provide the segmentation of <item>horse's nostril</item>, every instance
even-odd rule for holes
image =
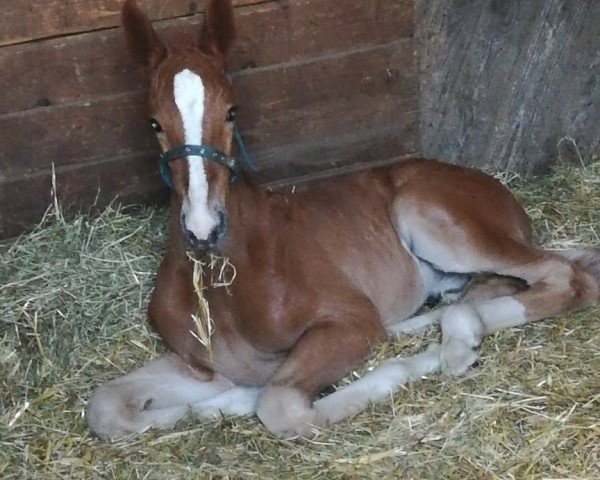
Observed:
[[[215,245],[223,234],[226,228],[226,222],[224,213],[220,210],[218,213],[218,218],[219,222],[215,228],[211,232],[208,239],[209,244]]]
[[[190,230],[186,230],[186,236],[187,240],[190,245],[195,246],[198,242],[198,240],[194,233]]]
[[[206,251],[213,247],[215,247],[222,236],[226,229],[226,219],[223,212],[220,211],[217,213],[218,217],[218,223],[210,232],[207,239],[200,240],[195,233],[185,227],[185,217],[182,217],[182,223],[185,239],[191,247],[199,251]]]
[[[186,238],[190,246],[195,249],[199,251],[207,251],[210,246],[209,241],[205,240],[199,240],[193,232],[189,230],[186,230]]]

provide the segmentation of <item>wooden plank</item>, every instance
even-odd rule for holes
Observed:
[[[356,163],[345,165],[331,169],[319,171],[313,171],[306,174],[269,181],[262,183],[263,188],[273,191],[281,192],[290,191],[297,191],[298,188],[302,189],[308,187],[312,184],[328,179],[366,170],[395,165],[404,161],[422,157],[414,152],[410,154],[400,155],[395,157],[379,159],[367,162],[363,161]]]
[[[2,0],[2,16],[0,16],[0,46],[15,44],[52,37],[113,27],[119,25],[122,0],[27,0]],[[138,0],[138,4],[146,11],[152,20],[160,20],[204,12],[206,0]],[[234,6],[238,7],[261,3],[267,0],[233,0]]]
[[[415,70],[409,66],[413,63],[411,44],[409,40],[401,40],[392,44],[283,69],[262,71],[251,71],[235,79],[236,94],[240,100],[239,121],[249,146],[255,151],[268,146],[280,146],[328,135],[332,132],[338,134],[360,132],[365,128],[384,128],[395,123],[404,111],[417,109],[418,81]]]
[[[478,2],[437,2],[418,0],[417,17],[418,57],[421,62],[421,137],[422,153],[457,163],[507,169],[530,174],[543,170],[555,159],[557,143],[562,136],[574,137],[586,158],[600,149],[600,90],[597,86],[600,70],[600,2],[593,0],[570,2],[559,0],[486,0]]]
[[[362,164],[377,164],[398,156],[414,154],[416,150],[416,142],[418,130],[418,111],[405,111],[395,123],[385,128],[365,128],[364,130],[350,133],[333,134],[327,137],[306,141],[302,141],[289,145],[271,147],[258,152],[257,156],[262,166],[258,180],[262,183],[286,182],[291,178],[320,175],[324,172],[335,171],[343,167],[356,167]]]
[[[240,126],[247,139],[249,148],[256,154],[260,168],[267,168],[269,162],[279,161],[271,156],[261,157],[261,150],[275,146],[284,149],[286,145],[337,135],[349,135],[369,130],[385,129],[399,120],[405,111],[415,110],[417,103],[417,79],[412,64],[412,51],[409,40],[404,39],[387,45],[281,68],[249,71],[236,80],[240,102]],[[52,161],[58,166],[85,163],[115,155],[125,155],[157,147],[147,120],[145,91],[103,98],[94,102],[42,109],[0,117],[0,151],[5,160],[0,171],[0,181],[46,169]]]
[[[0,181],[14,178],[20,175],[31,175],[38,171],[47,169],[54,162],[56,166],[71,165],[88,162],[93,159],[104,159],[111,156],[126,155],[137,151],[151,149],[156,145],[146,121],[146,94],[140,93],[105,98],[97,102],[61,107],[48,108],[44,110],[6,116],[0,119],[0,131],[4,132],[0,142],[4,159],[0,175]]]
[[[145,152],[125,157],[117,157],[97,164],[58,168],[56,174],[58,198],[63,209],[68,214],[102,208],[117,198],[121,204],[163,204],[168,197],[168,191],[160,180],[152,152]],[[401,139],[414,138],[418,112],[409,112],[402,127],[379,133],[374,137],[365,137],[358,141],[355,137],[347,144],[340,138],[325,139],[320,145],[300,145],[305,154],[299,158],[306,160],[313,154],[312,162],[304,165],[298,160],[291,170],[283,164],[275,164],[274,169],[258,177],[263,182],[271,181],[269,188],[282,188],[373,167],[394,163],[413,155],[395,156],[392,152],[402,152],[404,147],[411,148],[409,144],[401,145]],[[15,237],[38,223],[52,202],[51,190],[52,184],[52,171],[44,171],[32,176],[3,184],[0,190],[0,239]],[[326,154],[330,160],[326,166],[319,161],[321,154]],[[269,154],[278,155],[287,151],[279,152],[272,150]],[[290,177],[293,172],[296,176]]]
[[[411,36],[413,32],[412,12],[412,0],[385,2],[378,0],[349,0],[343,9],[330,0],[291,0],[287,9],[274,2],[238,11],[239,38],[230,63],[232,71],[250,67],[267,67],[282,63],[309,62],[313,57],[331,55],[341,52],[366,48]],[[107,95],[113,95],[145,88],[146,80],[127,55],[121,29],[114,29],[0,49],[0,114],[30,109],[92,100]],[[197,35],[200,20],[199,16],[163,23],[161,30],[167,37],[192,36]]]
[[[105,206],[116,198],[123,204],[148,203],[164,203],[168,194],[167,189],[160,182],[157,170],[150,154],[146,152],[123,158],[116,157],[107,162],[90,165],[58,168],[56,172],[58,199],[67,213],[89,211],[93,205],[99,208]],[[3,184],[0,188],[0,238],[11,238],[30,228],[41,220],[44,213],[52,203],[51,191],[52,181],[51,171],[45,171],[28,178],[23,178]]]
[[[305,61],[311,58],[388,43],[403,38],[411,38],[414,33],[414,0],[344,0],[343,4],[330,0],[286,0],[273,4],[266,4],[241,11],[236,17],[238,28],[238,36],[232,57],[232,70],[260,67],[281,63],[291,63]]]

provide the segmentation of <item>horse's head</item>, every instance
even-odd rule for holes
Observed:
[[[123,6],[122,19],[129,51],[134,60],[148,69],[150,76],[150,120],[163,150],[162,165],[166,179],[170,183],[181,206],[181,225],[185,236],[192,247],[203,250],[215,245],[225,232],[226,224],[225,200],[229,187],[230,177],[236,173],[237,165],[230,156],[235,112],[233,92],[225,72],[225,58],[233,42],[234,34],[233,10],[229,0],[209,0],[204,21],[197,43],[193,45],[166,47],[153,28],[147,16],[137,6],[135,0],[126,0]]]

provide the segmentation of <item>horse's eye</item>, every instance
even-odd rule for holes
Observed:
[[[234,106],[229,109],[226,116],[226,121],[229,122],[234,122],[236,117],[237,107]]]
[[[160,124],[155,118],[151,118],[150,123],[152,127],[156,133],[162,133],[163,131],[163,130]]]

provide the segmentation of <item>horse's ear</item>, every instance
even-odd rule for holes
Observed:
[[[139,64],[147,67],[154,68],[163,59],[166,54],[166,48],[160,38],[155,31],[148,17],[137,5],[135,0],[126,0],[122,8],[122,23],[125,33],[126,41],[129,52],[132,58]]]
[[[200,48],[207,53],[220,57],[223,63],[235,40],[235,26],[233,8],[230,0],[208,0],[203,24],[200,36]]]

